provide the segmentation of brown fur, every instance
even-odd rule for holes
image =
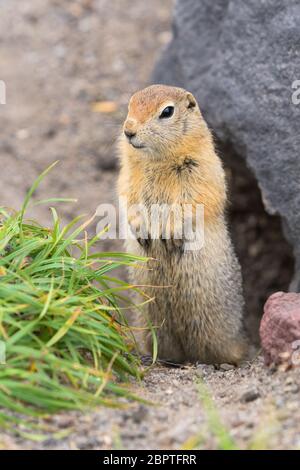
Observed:
[[[202,249],[194,251],[185,251],[185,240],[148,240],[146,244],[136,240],[128,240],[127,245],[128,251],[156,258],[148,262],[148,269],[132,270],[133,283],[150,286],[145,289],[149,296],[156,297],[147,307],[147,313],[152,323],[158,327],[158,345],[160,358],[179,362],[190,361],[237,363],[244,358],[248,347],[243,327],[243,301],[240,268],[233,250],[224,219],[224,210],[226,202],[226,190],[224,173],[220,160],[215,152],[211,134],[192,95],[181,88],[154,85],[136,93],[130,100],[128,115],[124,125],[124,130],[136,133],[131,143],[123,135],[120,144],[121,168],[119,180],[119,195],[127,197],[129,205],[142,203],[150,208],[151,204],[192,204],[195,210],[196,204],[203,204],[205,221],[205,243]],[[158,119],[162,109],[171,105],[175,107],[174,115],[169,119]],[[151,335],[146,331],[144,337],[146,348],[151,349]],[[128,218],[129,225],[140,224],[136,218]]]

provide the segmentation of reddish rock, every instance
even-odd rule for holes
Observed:
[[[260,337],[266,365],[274,364],[284,364],[290,366],[300,365],[300,294],[296,293],[291,293],[277,292],[269,297],[264,307],[264,314],[260,326]]]

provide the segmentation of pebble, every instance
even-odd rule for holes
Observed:
[[[291,383],[289,384],[284,387],[284,391],[287,393],[298,393],[299,391],[299,387],[298,385],[294,383]]]
[[[226,371],[232,370],[235,369],[235,366],[231,364],[225,363],[224,363],[220,365],[220,369]]]
[[[290,411],[295,412],[299,410],[299,406],[298,402],[290,402],[286,404],[287,409]]]
[[[241,397],[241,402],[248,403],[254,401],[260,397],[261,395],[259,391],[255,389],[251,390],[249,390],[244,393]]]
[[[27,139],[30,135],[30,134],[28,129],[20,129],[16,132],[16,136],[19,140],[23,140]]]
[[[146,406],[144,405],[139,405],[137,409],[132,412],[131,419],[137,424],[141,423],[146,418],[148,414],[148,410]]]
[[[214,366],[213,365],[199,364],[198,363],[196,371],[196,375],[202,377],[202,375],[208,375],[214,372],[215,370]]]

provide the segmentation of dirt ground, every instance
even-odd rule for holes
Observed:
[[[237,369],[217,369],[213,366],[203,365],[181,368],[169,368],[157,365],[147,374],[145,380],[139,385],[134,385],[134,390],[141,396],[151,401],[151,405],[133,403],[124,410],[115,410],[104,408],[85,413],[71,412],[53,416],[47,422],[50,430],[65,437],[51,437],[42,443],[28,441],[9,435],[0,435],[0,448],[19,449],[95,449],[101,450],[118,449],[212,449],[300,449],[300,411],[299,402],[300,382],[299,371],[277,372],[265,368],[261,358],[257,358],[252,364],[247,364]],[[213,406],[202,397],[207,392],[213,401]]]
[[[133,2],[128,0],[14,0],[0,2],[0,79],[7,83],[7,104],[0,107],[1,138],[0,145],[0,205],[19,207],[26,191],[36,176],[52,162],[59,160],[59,165],[49,175],[37,192],[34,198],[69,197],[78,199],[77,203],[60,205],[62,220],[67,221],[79,214],[92,214],[100,203],[114,201],[117,166],[115,144],[130,95],[136,90],[146,85],[161,48],[169,41],[172,0],[158,0]],[[0,434],[0,448],[88,448],[99,449],[122,448],[180,448],[198,441],[201,448],[216,448],[222,444],[214,434],[215,426],[200,396],[197,381],[204,380],[214,400],[220,417],[237,447],[300,448],[299,403],[300,379],[298,370],[282,373],[265,369],[260,357],[253,362],[238,369],[218,370],[211,366],[168,368],[160,365],[154,366],[140,385],[133,384],[139,393],[160,406],[133,404],[124,412],[102,409],[84,414],[70,413],[54,417],[48,424],[64,431],[70,429],[65,438],[50,439],[42,443],[35,443]],[[255,335],[263,304],[268,294],[279,289],[287,289],[292,273],[293,264],[290,249],[283,238],[279,220],[265,214],[255,181],[243,164],[236,165],[230,146],[222,149],[231,191],[230,219],[237,250],[242,263],[250,325]],[[32,212],[42,222],[49,222],[49,213],[38,205]],[[118,242],[103,243],[99,248],[117,250],[122,248]],[[104,108],[96,103],[110,101]]]

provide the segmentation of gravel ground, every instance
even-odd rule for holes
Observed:
[[[22,0],[0,1],[1,10],[0,23],[0,78],[7,84],[7,105],[0,108],[2,136],[0,143],[1,174],[0,195],[1,204],[18,208],[32,180],[53,161],[60,160],[59,167],[52,172],[37,192],[36,198],[42,199],[57,196],[78,198],[78,204],[61,205],[61,216],[65,222],[79,214],[92,214],[100,202],[114,202],[117,165],[115,144],[130,95],[137,89],[146,85],[160,50],[170,39],[171,0],[158,0],[133,2],[128,0]],[[153,401],[156,405],[131,404],[124,410],[101,409],[84,414],[72,413],[58,415],[48,420],[49,428],[62,431],[61,437],[40,443],[34,443],[8,435],[0,434],[0,448],[87,448],[100,449],[123,448],[173,449],[198,444],[202,448],[217,448],[223,445],[219,427],[213,424],[212,415],[217,414],[228,431],[223,433],[227,441],[231,437],[237,447],[300,448],[299,369],[285,373],[265,369],[260,357],[253,362],[238,369],[218,370],[211,366],[172,368],[159,365],[152,368],[142,384],[131,384],[141,396]],[[225,158],[232,197],[230,212],[234,237],[243,266],[250,325],[257,331],[258,314],[267,295],[275,290],[287,288],[292,272],[292,259],[290,249],[283,239],[279,220],[265,214],[257,187],[248,170],[234,166],[230,151],[224,149]],[[214,402],[213,412],[208,410],[200,396],[198,382],[202,377]],[[49,221],[49,214],[37,206],[33,213],[43,222]],[[103,243],[100,248],[117,250],[121,248],[118,242]],[[98,104],[104,101],[110,105]]]
[[[300,414],[299,399],[300,383],[299,370],[292,370],[284,373],[265,369],[262,358],[258,357],[253,363],[234,369],[224,366],[216,370],[214,366],[203,365],[180,368],[173,368],[157,365],[148,373],[143,383],[134,386],[135,391],[141,396],[151,401],[152,405],[136,404],[129,404],[125,410],[100,409],[87,413],[72,413],[56,415],[47,421],[49,429],[68,435],[64,438],[50,438],[41,444],[22,440],[7,435],[0,437],[0,447],[22,449],[175,449],[190,448],[213,449],[233,447],[240,449],[300,449]],[[203,399],[203,386],[213,401],[213,407]]]

